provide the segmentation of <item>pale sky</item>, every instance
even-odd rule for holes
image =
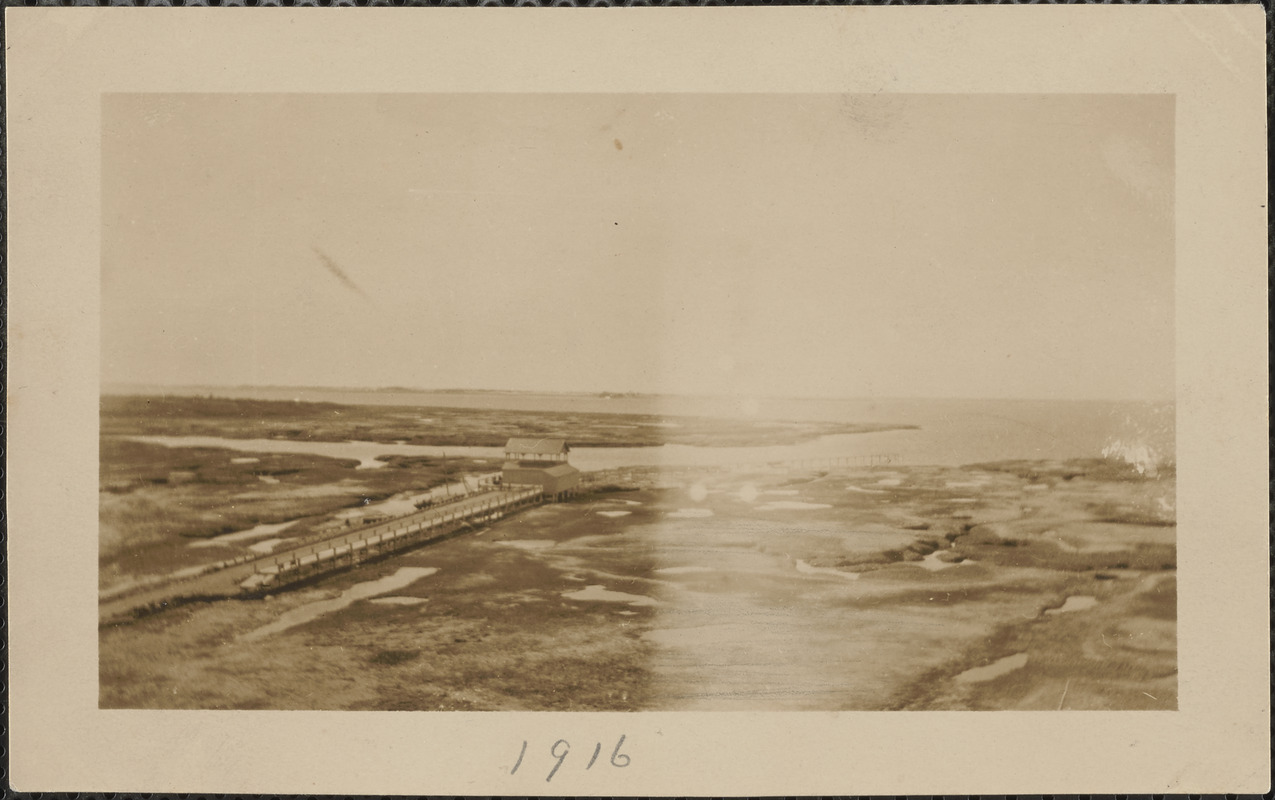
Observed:
[[[155,384],[377,386],[798,396],[1172,399],[1174,391],[1173,104],[1169,96],[511,95],[107,95],[103,103],[102,381]]]

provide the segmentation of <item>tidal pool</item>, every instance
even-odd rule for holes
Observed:
[[[258,525],[250,529],[234,532],[192,542],[188,546],[194,548],[210,547],[269,536],[284,530],[300,520],[292,520],[280,523]]]
[[[840,571],[832,568],[816,567],[800,559],[796,559],[796,566],[797,571],[804,574],[825,574],[848,580],[858,580],[861,576],[857,573]]]
[[[268,554],[272,552],[279,545],[283,543],[293,541],[291,538],[271,538],[253,544],[249,546],[249,550],[259,553]]]
[[[374,597],[404,588],[418,580],[436,573],[438,568],[403,567],[391,575],[372,581],[356,584],[345,591],[337,598],[309,603],[285,612],[274,622],[238,637],[243,641],[255,641],[306,623],[325,615],[344,609],[359,600]]]
[[[547,539],[541,540],[498,540],[492,543],[529,551],[548,549],[556,545],[556,541]]]
[[[846,490],[851,492],[867,494],[885,494],[885,490],[875,489],[868,489],[853,485],[847,485]]]
[[[1022,668],[1027,664],[1028,658],[1027,653],[1023,652],[1004,657],[988,665],[967,670],[957,675],[954,680],[958,683],[978,683],[988,681]]]
[[[411,606],[419,605],[428,602],[428,598],[405,596],[386,596],[369,599],[369,602],[380,605],[388,605]]]
[[[763,511],[782,510],[810,510],[827,509],[833,507],[829,504],[815,503],[796,501],[772,501],[757,507],[757,510]]]
[[[604,585],[589,585],[585,589],[572,592],[563,593],[563,597],[579,601],[620,602],[635,606],[658,605],[657,601],[650,597],[608,590]]]
[[[941,554],[946,551],[941,550],[937,550],[927,555],[920,562],[911,562],[913,564],[929,571],[939,571],[964,564],[973,564],[974,562],[967,559],[959,562],[953,561],[945,561],[941,559]]]
[[[1045,614],[1054,615],[1085,610],[1093,607],[1098,604],[1097,598],[1093,596],[1068,596],[1061,607],[1049,609],[1045,610]]]
[[[673,518],[705,518],[713,516],[714,512],[710,509],[704,508],[684,508],[673,512],[669,512],[667,516]]]

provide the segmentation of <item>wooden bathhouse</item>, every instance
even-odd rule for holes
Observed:
[[[505,487],[539,485],[550,499],[560,500],[576,493],[580,483],[580,472],[568,463],[569,448],[564,438],[530,438],[516,437],[508,440],[505,449],[505,459],[500,480]]]

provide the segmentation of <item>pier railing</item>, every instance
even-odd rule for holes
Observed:
[[[483,521],[535,502],[542,496],[542,488],[488,491],[481,502],[459,508],[446,506],[373,526],[356,534],[345,534],[344,541],[335,543],[330,540],[303,547],[260,561],[253,574],[240,584],[241,591],[250,592],[298,581],[338,567],[357,564],[366,559],[435,538],[441,531],[456,523]]]

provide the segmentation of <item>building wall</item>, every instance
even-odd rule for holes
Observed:
[[[505,465],[502,474],[502,482],[506,485],[537,485],[542,487],[547,494],[556,494],[576,488],[580,482],[580,473],[573,469],[570,473],[562,475],[554,475],[544,470],[520,465]]]

